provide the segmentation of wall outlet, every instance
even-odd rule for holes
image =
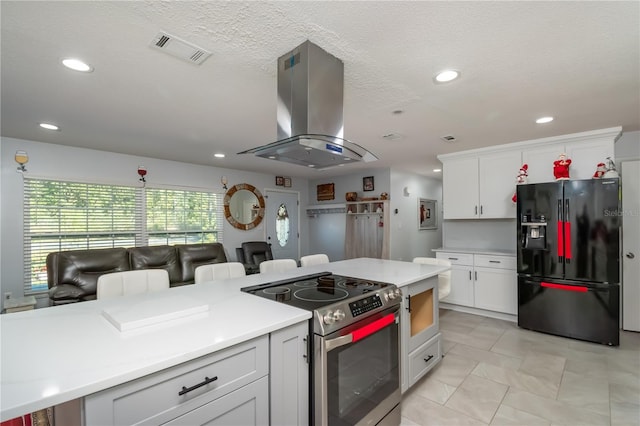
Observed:
[[[12,298],[12,293],[10,292],[5,292],[4,295],[4,300],[7,300]]]

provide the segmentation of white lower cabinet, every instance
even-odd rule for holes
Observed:
[[[448,260],[452,263],[451,286],[451,294],[441,301],[447,303],[514,315],[517,314],[517,281],[515,256],[507,256],[461,253],[455,252],[438,252],[435,257]]]
[[[308,320],[193,360],[84,397],[83,419],[85,425],[159,425],[163,424],[180,425],[282,425],[289,424],[308,425],[309,409],[307,348]]]
[[[436,276],[402,287],[403,297],[401,311],[401,391],[404,392],[414,384],[439,362],[441,357],[438,304],[438,277]]]
[[[270,404],[271,410],[270,417],[272,425],[295,425],[304,426],[309,424],[309,365],[308,342],[309,326],[307,321],[271,333],[270,384]]]

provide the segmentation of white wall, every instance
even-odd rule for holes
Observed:
[[[327,178],[310,179],[308,188],[309,200],[308,204],[302,204],[302,215],[306,217],[306,210],[308,206],[334,205],[344,207],[346,200],[345,196],[346,192],[358,192],[358,197],[379,197],[382,192],[390,193],[389,178],[389,169],[366,169],[352,174]],[[331,261],[341,260],[345,258],[344,249],[345,237],[346,217],[344,213],[324,213],[308,218],[308,225],[309,245],[306,252],[301,253],[306,254],[324,253],[328,255]],[[317,201],[317,185],[334,183],[335,196],[333,200]],[[374,176],[374,191],[363,191],[363,177]]]
[[[413,257],[422,256],[435,257],[431,250],[442,246],[442,221],[441,217],[442,181],[394,169],[368,169],[353,174],[326,179],[316,179],[309,182],[310,205],[337,204],[345,206],[345,192],[357,192],[359,197],[379,197],[382,192],[388,193],[390,201],[390,223],[384,226],[390,226],[390,259],[411,261]],[[318,214],[309,219],[310,253],[327,253],[332,261],[344,259],[344,250],[346,217],[344,213]],[[418,198],[423,198],[437,200],[438,212],[438,228],[434,230],[418,230]],[[335,183],[335,200],[316,201],[317,184]],[[364,176],[374,176],[374,191],[363,191],[363,180]],[[403,190],[407,186],[410,190],[410,196],[405,196]],[[394,213],[397,208],[398,213]]]
[[[442,181],[398,170],[392,169],[390,173],[390,204],[391,214],[390,259],[410,261],[415,257],[436,257],[432,250],[442,246]],[[437,219],[438,227],[434,230],[419,230],[419,198],[437,200]],[[408,195],[405,194],[404,188],[408,189]]]
[[[636,131],[634,132],[627,132],[623,133],[621,137],[616,142],[614,146],[616,162],[623,159],[640,159],[640,131]]]
[[[228,176],[228,187],[240,183],[254,184],[264,195],[265,190],[276,188],[263,186],[265,182],[274,182],[274,176],[257,173],[134,156],[2,137],[0,145],[1,160],[0,233],[1,237],[0,250],[0,294],[12,292],[13,297],[21,297],[23,293],[22,226],[22,205],[23,193],[22,174],[16,172],[16,164],[13,157],[16,150],[25,150],[30,158],[26,166],[29,174],[35,176],[131,185],[139,185],[137,171],[138,165],[144,165],[148,171],[147,184],[169,185],[195,189],[204,189],[224,192],[220,180],[222,175]],[[235,249],[242,241],[265,240],[264,222],[254,229],[246,231],[234,229],[225,220],[223,241],[229,260],[235,260]],[[308,204],[308,180],[293,177],[291,190],[300,192],[300,206]],[[308,251],[307,216],[301,208],[300,221],[300,244],[302,253]]]

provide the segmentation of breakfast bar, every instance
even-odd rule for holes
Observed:
[[[325,271],[348,276],[390,283],[402,288],[418,283],[431,282],[437,306],[437,274],[447,271],[446,267],[376,259],[361,258],[302,268],[274,274],[258,274],[244,277],[173,288],[166,291],[113,299],[82,302],[0,316],[1,338],[1,421],[6,420],[55,405],[101,392],[219,352],[228,351],[237,346],[309,322],[311,312],[271,301],[242,292],[241,288]]]

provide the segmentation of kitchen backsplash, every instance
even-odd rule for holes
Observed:
[[[447,220],[443,221],[443,248],[506,250],[516,250],[516,219],[483,219],[481,220]]]

